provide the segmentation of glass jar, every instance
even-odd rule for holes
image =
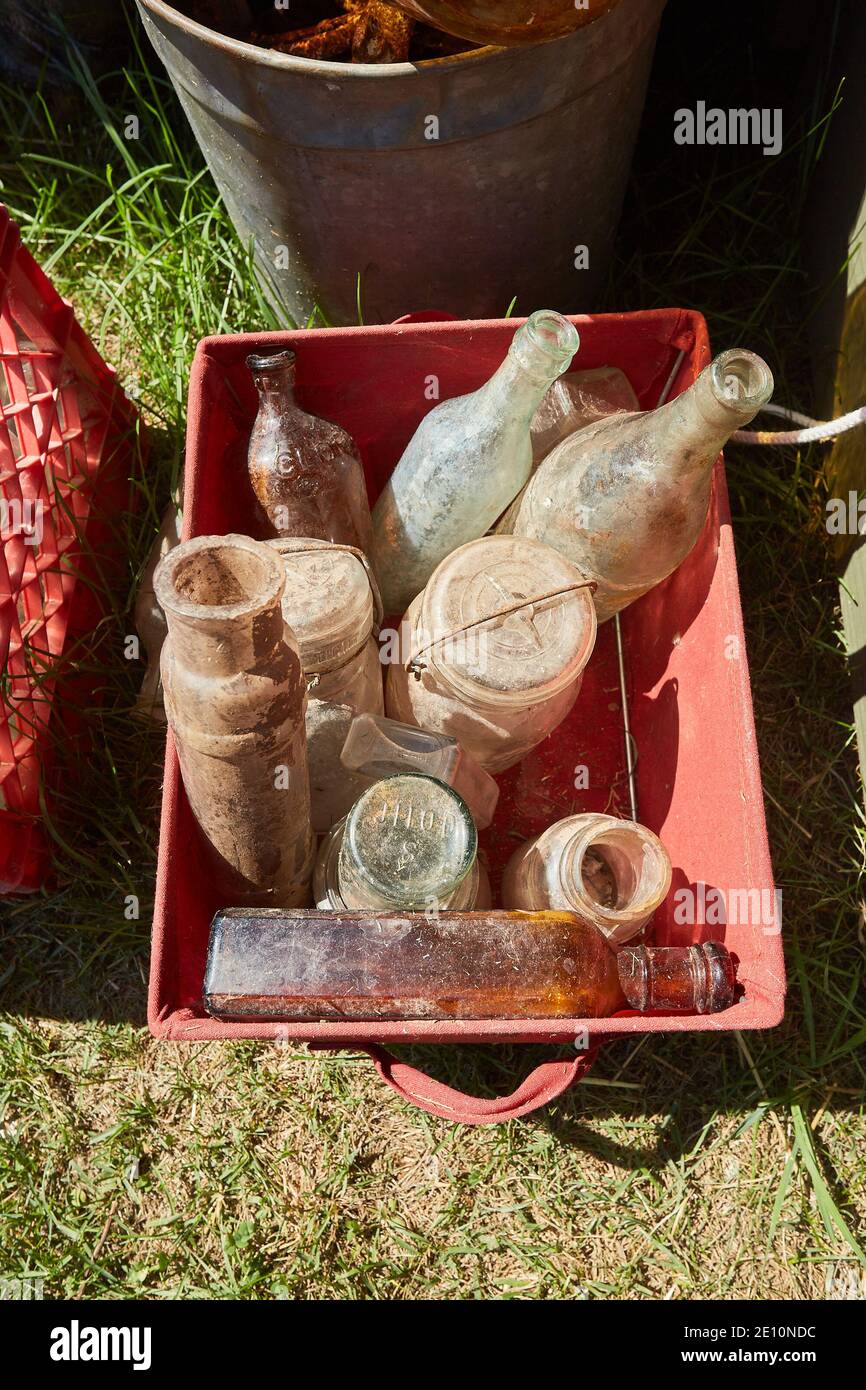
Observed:
[[[575,703],[596,636],[596,619],[591,590],[579,569],[550,547],[523,537],[491,536],[467,543],[445,559],[408,609],[401,628],[399,659],[390,665],[386,689],[386,710],[389,717],[453,737],[489,772],[499,772],[515,764],[559,725]]]
[[[273,539],[268,543],[282,555],[286,578],[282,602],[283,618],[295,635],[308,688],[306,720],[313,826],[318,833],[326,831],[345,814],[369,783],[342,766],[339,755],[356,712],[384,713],[382,670],[374,634],[381,619],[378,591],[363,552],[310,537]]]
[[[491,905],[488,876],[477,860],[477,831],[467,806],[455,791],[436,779],[411,772],[380,780],[362,794],[346,818],[334,827],[321,845],[314,875],[314,897],[320,909],[438,910],[444,908],[464,910]]]
[[[532,911],[554,909],[576,911],[597,926],[612,944],[621,944],[636,936],[669,892],[673,867],[665,847],[653,832],[638,823],[602,814],[592,813],[563,818],[516,850],[505,868],[502,885],[503,907]]]
[[[456,790],[469,807],[477,828],[481,831],[490,825],[498,802],[499,788],[495,781],[461,746],[456,739],[383,717],[362,712],[354,718],[340,756],[344,767],[357,772],[372,781],[404,772],[415,770],[437,778]]]

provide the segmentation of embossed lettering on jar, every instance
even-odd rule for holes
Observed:
[[[314,875],[314,894],[317,906],[336,910],[364,908],[422,910],[484,908],[491,904],[488,874],[477,858],[477,831],[467,806],[453,789],[433,777],[411,773],[383,779],[364,792],[345,819],[334,827],[321,846]]]
[[[579,693],[583,673],[596,641],[596,617],[590,589],[578,568],[547,545],[521,537],[495,536],[473,541],[451,554],[436,570],[422,594],[410,605],[401,628],[399,661],[390,664],[386,688],[386,709],[390,717],[454,737],[487,770],[495,773],[510,767],[549,735],[569,713]]]

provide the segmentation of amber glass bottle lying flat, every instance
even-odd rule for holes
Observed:
[[[622,1009],[715,1012],[733,1003],[734,965],[725,947],[714,942],[688,947],[626,947],[614,954],[599,930],[573,913],[562,912],[396,913],[380,914],[232,909],[217,913],[212,925],[204,992],[206,1011],[223,1019],[344,1020],[384,1021],[583,1018],[608,1016]]]

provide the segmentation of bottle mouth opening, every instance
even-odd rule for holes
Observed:
[[[757,408],[769,401],[774,388],[773,376],[767,363],[756,354],[743,349],[731,349],[719,355],[712,364],[711,375],[715,395],[722,403]]]
[[[567,364],[579,349],[580,338],[577,330],[571,322],[561,314],[552,310],[538,310],[532,314],[526,322],[525,329],[528,337],[534,346],[544,352],[554,361],[561,364]]]
[[[162,560],[154,575],[154,593],[162,607],[179,616],[207,620],[254,616],[279,600],[283,585],[283,573],[278,556],[263,544],[242,536],[232,537],[199,537],[181,545]]]
[[[252,372],[259,372],[274,373],[293,368],[296,362],[296,353],[290,349],[284,349],[272,354],[262,354],[254,353],[247,356],[245,360],[246,365]]]
[[[670,884],[671,870],[667,855],[660,843],[643,828],[629,822],[577,835],[562,860],[561,869],[562,886],[568,896],[591,909],[593,913],[618,921],[638,916],[642,919],[654,911],[666,895]]]

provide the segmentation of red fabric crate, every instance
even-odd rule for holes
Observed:
[[[379,1023],[224,1023],[205,1016],[201,995],[210,920],[218,907],[200,856],[192,850],[197,832],[186,801],[172,740],[168,737],[148,1017],[155,1036],[177,1040],[294,1038],[319,1046],[346,1046],[370,1050],[384,1079],[425,1109],[448,1118],[484,1123],[526,1113],[556,1096],[584,1072],[600,1039],[612,1035],[767,1028],[781,1021],[785,991],[781,940],[775,924],[682,925],[674,919],[674,890],[703,883],[709,890],[761,890],[774,899],[734,553],[723,464],[719,459],[708,524],[692,554],[671,578],[625,612],[623,626],[631,724],[638,751],[637,780],[640,819],[662,836],[675,866],[672,893],[655,917],[654,939],[663,945],[722,938],[737,957],[742,998],[728,1011],[712,1016],[622,1016],[600,1020]],[[217,337],[201,341],[191,370],[183,536],[243,530],[253,525],[244,472],[246,440],[255,411],[254,390],[243,360],[250,351],[297,350],[298,394],[304,407],[338,422],[359,441],[373,500],[430,403],[424,385],[434,373],[443,399],[479,387],[502,360],[519,320],[473,322],[403,322],[396,325]],[[494,823],[481,837],[496,889],[503,865],[518,842],[566,814],[595,809],[628,813],[614,627],[602,626],[578,702],[568,720],[520,765],[498,778],[503,793]],[[675,309],[573,318],[581,336],[578,367],[617,366],[628,375],[644,408],[653,408],[682,348],[685,354],[670,394],[686,388],[711,358],[706,327],[700,314]],[[591,1049],[537,1068],[512,1096],[490,1101],[468,1098],[389,1056],[388,1043],[572,1043],[585,1032]],[[589,766],[589,789],[575,790],[575,768]]]
[[[58,694],[69,711],[89,701],[93,683],[64,673],[63,656],[98,623],[104,608],[91,582],[98,574],[102,583],[125,566],[123,537],[116,521],[130,505],[129,462],[135,444],[136,414],[116,380],[75,319],[70,304],[61,298],[20,240],[18,228],[0,204],[0,604],[0,656],[4,676],[0,697],[0,894],[38,889],[47,870],[48,848],[39,813],[39,785],[51,773],[47,726]],[[23,534],[21,526],[38,506],[42,536]],[[64,731],[71,736],[76,720],[64,715]]]

